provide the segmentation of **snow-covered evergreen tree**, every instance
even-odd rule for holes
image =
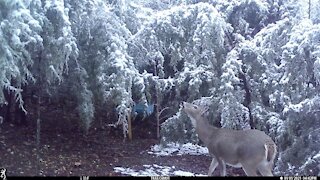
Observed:
[[[122,125],[125,137],[128,130],[127,118],[131,113],[131,107],[133,106],[132,95],[133,82],[142,82],[140,81],[134,81],[138,76],[131,58],[127,54],[127,40],[131,34],[120,17],[119,10],[115,7],[102,1],[84,1],[82,6],[71,4],[75,11],[81,12],[80,16],[72,15],[76,24],[75,31],[80,52],[78,60],[74,67],[82,78],[79,85],[83,87],[83,91],[79,97],[84,104],[78,108],[87,107],[91,115],[86,117],[92,121],[94,111],[94,106],[105,106],[109,112],[116,110],[118,115],[118,121],[115,123]],[[83,95],[88,96],[86,99]],[[120,11],[124,13],[127,11]]]
[[[242,61],[239,59],[237,50],[233,50],[228,53],[228,55],[225,63],[222,67],[223,73],[221,76],[221,85],[219,90],[221,94],[220,104],[219,110],[221,114],[221,124],[223,128],[242,129],[250,129],[250,116],[248,108],[243,105],[244,101],[245,92],[243,87],[242,87],[240,78],[238,76],[243,73],[242,70]]]
[[[212,79],[214,76],[212,73],[216,72],[217,74],[221,73],[219,68],[222,64],[223,59],[224,41],[224,32],[227,27],[223,20],[213,6],[201,2],[200,4],[183,7],[175,7],[171,9],[159,12],[150,23],[144,25],[138,33],[134,35],[134,44],[130,45],[130,54],[133,58],[135,64],[140,71],[144,69],[162,78],[174,77],[178,78],[176,83],[178,88],[177,93],[179,94],[186,88],[192,89],[190,93],[198,94],[192,90],[204,91],[208,96],[209,90],[212,86]],[[200,74],[194,78],[195,74]],[[191,84],[190,87],[185,83]],[[204,87],[200,88],[201,84]]]
[[[33,48],[38,49],[43,40],[40,35],[42,30],[41,23],[33,16],[34,12],[30,11],[27,7],[33,7],[34,2],[24,1],[1,1],[0,30],[0,70],[1,68],[0,77],[0,88],[2,89],[0,92],[0,104],[4,104],[7,101],[4,97],[2,90],[11,92],[15,94],[15,99],[19,106],[21,108],[26,112],[23,105],[24,104],[22,96],[22,86],[28,84],[28,82],[35,82],[35,76],[31,73],[30,68],[33,64],[32,54]]]
[[[71,24],[68,13],[69,10],[63,0],[58,1],[46,1],[42,4],[43,8],[43,13],[46,17],[42,19],[43,21],[43,30],[41,35],[43,39],[43,49],[39,53],[41,59],[39,63],[40,63],[39,67],[46,67],[43,71],[45,75],[45,79],[49,82],[56,79],[61,80],[63,72],[68,71],[68,62],[71,57],[74,61],[77,57],[78,51],[75,38],[71,30]]]
[[[319,90],[316,79],[317,75],[315,69],[317,69],[318,49],[318,36],[317,25],[312,24],[311,20],[303,19],[297,24],[289,19],[293,17],[286,17],[275,24],[270,25],[257,34],[252,41],[245,41],[239,51],[250,82],[252,102],[250,108],[257,128],[263,129],[275,138],[279,148],[279,160],[276,168],[278,173],[303,173],[310,174],[320,171],[313,165],[320,160],[312,157],[317,155],[319,149],[314,147],[314,143],[318,144],[318,141],[313,142],[319,127],[316,121],[318,105],[314,103],[318,97]],[[285,170],[290,168],[290,172]],[[311,127],[312,124],[316,125]]]
[[[193,5],[172,7],[171,9],[160,11],[147,23],[143,25],[139,31],[134,35],[129,46],[129,53],[133,58],[134,63],[140,72],[146,71],[153,74],[157,78],[153,78],[159,88],[158,93],[162,95],[160,99],[161,103],[173,109],[177,109],[180,100],[192,101],[203,96],[209,96],[217,91],[218,88],[214,88],[214,84],[219,82],[218,78],[221,73],[221,67],[224,61],[225,51],[224,43],[225,39],[225,33],[229,28],[215,8],[211,5],[206,3],[200,3]],[[170,136],[176,133],[169,129],[177,129],[170,125],[177,126],[168,121],[175,121],[174,118],[167,120],[162,127],[164,136]],[[184,122],[179,122],[180,127],[184,126]],[[189,129],[183,133],[189,133],[193,130]],[[169,94],[174,94],[174,96],[169,96]]]

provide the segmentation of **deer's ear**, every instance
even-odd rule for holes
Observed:
[[[205,117],[206,113],[208,112],[209,108],[205,108],[201,113],[201,116],[204,117]]]

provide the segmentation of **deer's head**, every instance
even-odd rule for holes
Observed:
[[[182,109],[182,111],[186,113],[191,120],[193,126],[196,127],[197,123],[197,121],[205,121],[204,118],[204,114],[207,110],[206,108],[193,104],[187,102],[183,102],[181,103]]]

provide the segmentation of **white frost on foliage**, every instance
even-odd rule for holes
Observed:
[[[266,123],[268,124],[270,128],[269,130],[271,137],[273,137],[277,139],[280,135],[280,134],[284,133],[286,129],[284,123],[285,122],[281,119],[279,114],[275,113],[269,113],[269,117]]]
[[[211,106],[213,102],[213,97],[211,96],[209,97],[202,97],[199,99],[193,101],[192,103],[193,103],[200,106],[207,108]]]
[[[191,96],[197,93],[199,93],[200,89],[202,83],[211,83],[213,80],[214,74],[203,66],[200,66],[196,68],[195,69],[186,67],[184,69],[181,73],[179,73],[177,78],[176,81],[176,82],[178,85],[183,84],[189,79],[188,84],[189,96]]]
[[[279,84],[286,85],[288,84],[291,76],[291,73],[284,73],[284,74],[279,83]]]
[[[308,107],[309,106],[310,108],[311,103],[312,105],[313,100],[311,100],[308,98],[305,99],[299,103],[295,104],[290,103],[284,107],[283,112],[285,114],[289,112],[290,111],[296,112],[300,112],[302,111],[304,107]]]
[[[320,152],[317,152],[319,153],[314,156],[313,155],[313,159],[319,159],[320,161]]]
[[[45,5],[44,8],[46,11],[51,8],[53,8],[60,14],[66,24],[67,23],[69,25],[71,24],[69,20],[68,13],[69,10],[66,8],[65,7],[64,1],[62,0],[57,0],[53,1],[49,0],[50,1],[45,1]]]
[[[202,146],[197,145],[190,143],[185,144],[181,145],[177,143],[168,143],[165,147],[161,145],[155,145],[151,147],[151,151],[148,151],[148,154],[154,154],[158,156],[171,156],[175,154],[176,155],[182,155],[186,154],[193,155],[208,155],[209,153],[207,148]]]
[[[174,87],[175,83],[175,79],[170,77],[166,79],[158,79],[158,81],[161,86],[159,87],[161,91],[161,92],[165,92],[167,90],[173,89],[171,88]]]

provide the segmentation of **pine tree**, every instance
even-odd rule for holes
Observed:
[[[1,41],[0,50],[1,53],[0,58],[0,67],[1,71],[0,76],[0,86],[3,91],[0,91],[0,104],[6,104],[7,99],[4,98],[3,90],[14,94],[16,103],[18,103],[20,108],[26,113],[24,106],[24,101],[22,95],[22,87],[26,85],[30,82],[35,82],[35,77],[30,68],[34,62],[32,58],[33,54],[32,50],[39,47],[43,40],[40,35],[42,29],[41,24],[34,16],[33,12],[28,9],[29,6],[33,7],[33,3],[18,1],[1,1],[1,6],[2,10],[1,17],[0,40]]]

